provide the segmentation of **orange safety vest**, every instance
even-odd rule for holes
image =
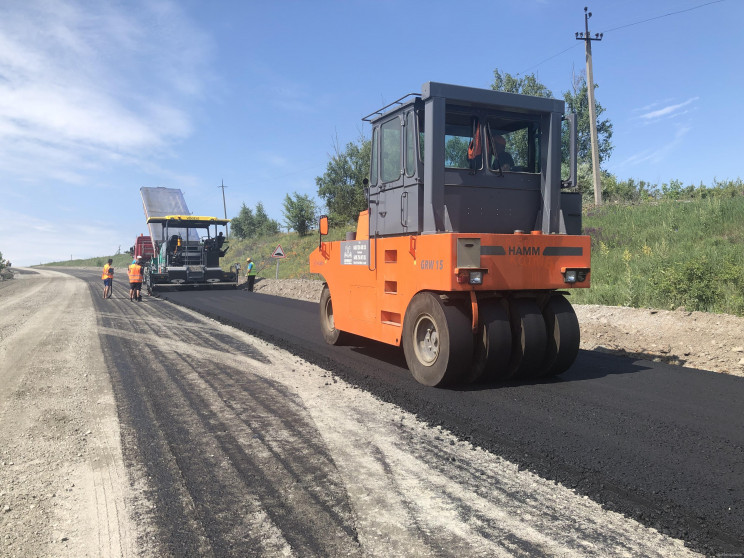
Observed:
[[[130,264],[128,268],[129,283],[142,283],[143,281],[142,266],[135,264]]]
[[[468,160],[472,161],[473,160],[482,154],[482,149],[480,131],[480,127],[477,119],[475,117],[473,120],[473,137],[469,143],[468,150]]]
[[[114,278],[113,277],[113,270],[110,270],[110,264],[106,263],[104,266],[102,274],[102,279]]]

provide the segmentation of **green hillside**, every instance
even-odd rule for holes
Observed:
[[[683,307],[693,310],[744,315],[744,195],[732,197],[709,197],[701,199],[665,199],[634,205],[610,205],[588,211],[584,218],[584,233],[592,236],[592,288],[571,295],[573,302],[669,309]]]
[[[231,264],[238,262],[244,267],[246,258],[250,256],[256,265],[259,277],[275,278],[277,271],[277,259],[270,257],[279,245],[287,258],[279,259],[278,278],[308,278],[321,279],[318,275],[310,274],[308,261],[309,255],[318,245],[319,238],[317,233],[312,233],[301,238],[296,232],[291,233],[283,233],[244,240],[230,239],[230,247],[222,262],[222,267],[227,270]],[[344,238],[346,230],[331,230],[327,238],[331,240],[338,240]]]

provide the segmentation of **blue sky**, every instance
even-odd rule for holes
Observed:
[[[252,208],[261,200],[270,216],[283,223],[282,203],[287,192],[318,196],[314,178],[323,173],[335,145],[342,147],[370,131],[360,118],[430,81],[489,88],[495,67],[512,74],[534,73],[558,97],[571,86],[572,74],[585,70],[584,47],[573,35],[584,28],[583,0],[494,0],[472,4],[450,1],[237,1],[157,0],[133,1],[13,0],[0,3],[0,252],[16,266],[105,255],[131,247],[137,234],[146,231],[139,192],[140,186],[181,188],[193,214],[223,216],[221,183],[224,179],[228,217],[236,216],[243,201]],[[677,178],[688,184],[744,177],[741,96],[744,85],[744,0],[676,0],[644,1],[593,1],[590,32],[605,32],[603,41],[593,43],[596,96],[614,126],[612,158],[603,166],[621,179],[633,177],[659,184]],[[666,17],[661,15],[706,5]]]

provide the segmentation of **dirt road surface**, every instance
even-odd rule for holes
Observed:
[[[18,274],[14,280],[0,283],[0,556],[135,556],[136,528],[130,517],[131,492],[123,463],[116,410],[108,373],[99,342],[97,319],[86,283],[51,270]]]
[[[0,284],[0,556],[217,556],[240,555],[285,556],[504,556],[517,555],[692,556],[682,543],[603,508],[569,489],[519,469],[516,465],[418,421],[416,417],[350,386],[317,367],[258,339],[156,298],[132,304],[120,283],[115,283],[114,298],[101,301],[99,285],[46,269]],[[670,343],[651,355],[652,359],[685,352]],[[716,343],[736,354],[736,338],[721,334]],[[603,340],[606,350],[634,350]],[[629,334],[612,322],[619,340]]]

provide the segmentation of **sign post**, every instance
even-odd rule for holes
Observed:
[[[272,254],[271,257],[276,259],[276,273],[275,277],[278,281],[278,277],[279,263],[280,259],[286,258],[286,256],[280,245],[279,244]]]

